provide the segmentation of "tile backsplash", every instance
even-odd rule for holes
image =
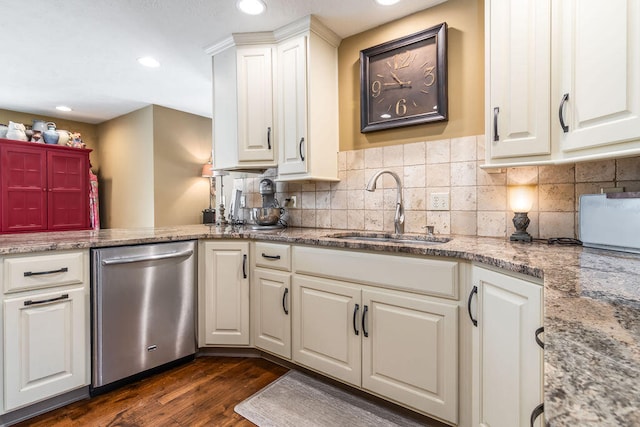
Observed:
[[[522,184],[535,185],[535,195],[528,230],[533,237],[577,237],[577,213],[580,194],[599,193],[601,188],[624,187],[625,191],[640,191],[640,157],[551,166],[536,166],[487,170],[480,168],[484,161],[484,136],[468,137],[338,152],[339,182],[277,183],[277,198],[283,206],[292,194],[297,197],[297,207],[288,211],[291,226],[382,231],[392,232],[395,211],[396,185],[392,177],[386,174],[380,177],[376,192],[366,192],[365,187],[370,177],[379,169],[388,169],[397,173],[402,180],[405,215],[405,233],[424,233],[426,225],[434,225],[436,234],[450,234],[507,237],[514,231],[507,195],[507,186]],[[242,190],[249,207],[261,206],[261,198],[258,192],[260,177],[241,177],[234,180],[233,187]],[[429,210],[430,193],[449,193],[449,210],[441,211]],[[275,170],[268,170],[264,176],[275,177]],[[248,210],[243,210],[243,217],[249,219]]]

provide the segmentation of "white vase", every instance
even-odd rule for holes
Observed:
[[[27,137],[25,132],[26,128],[22,123],[17,123],[10,121],[9,124],[7,133],[6,138],[16,140],[27,141]]]

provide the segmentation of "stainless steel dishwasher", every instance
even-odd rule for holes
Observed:
[[[195,286],[196,282],[195,241],[186,241],[143,245],[92,249],[92,394],[113,388],[133,376],[178,360],[193,357],[196,349],[195,324]]]

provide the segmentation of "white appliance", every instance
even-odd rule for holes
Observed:
[[[640,253],[640,192],[624,192],[622,193],[594,194],[581,195],[580,199],[579,216],[579,236],[585,247],[590,247],[636,253]]]

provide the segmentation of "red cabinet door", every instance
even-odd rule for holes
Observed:
[[[47,155],[48,211],[48,229],[51,231],[89,228],[89,213],[88,206],[89,202],[88,159],[88,154],[84,152],[79,152],[55,150],[50,150]]]
[[[47,230],[47,212],[46,205],[47,201],[46,182],[46,152],[39,147],[35,147],[8,145],[3,145],[0,149],[1,168],[0,177],[2,215],[1,228],[3,232],[38,231]]]

